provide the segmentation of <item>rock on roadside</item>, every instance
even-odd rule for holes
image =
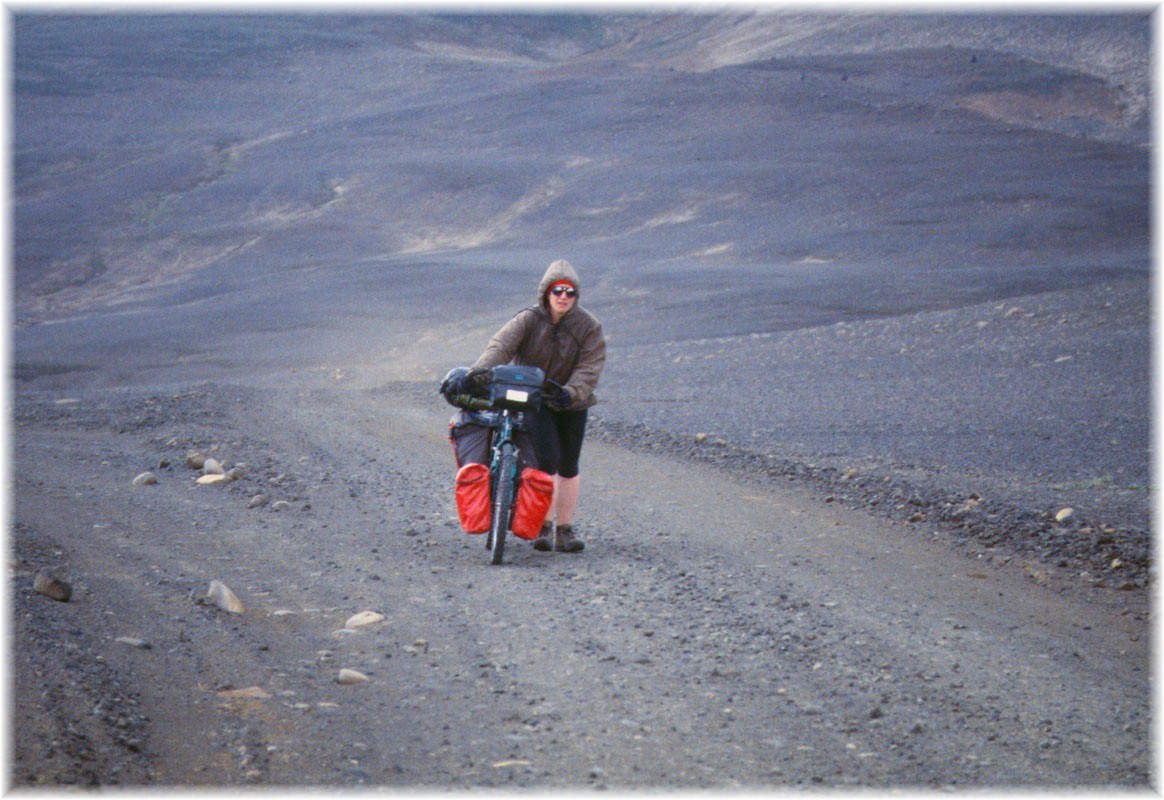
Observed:
[[[354,615],[347,620],[344,627],[349,629],[372,625],[380,622],[385,619],[384,615],[370,610],[365,610]]]
[[[345,668],[340,670],[336,680],[340,685],[354,685],[369,682],[370,678],[366,675],[356,670]]]
[[[244,612],[245,608],[241,602],[233,592],[224,584],[220,581],[214,580],[210,583],[207,596],[217,607],[230,613],[239,614]]]
[[[132,482],[132,486],[139,486],[154,485],[158,483],[158,479],[154,473],[148,471],[140,474],[135,477]]]
[[[220,485],[228,483],[232,481],[231,477],[225,474],[219,473],[209,473],[199,477],[196,482],[201,485]]]
[[[114,638],[116,643],[124,644],[137,649],[147,650],[152,648],[149,642],[138,637],[121,636]]]
[[[43,595],[62,602],[68,602],[72,594],[72,588],[71,584],[58,577],[54,570],[48,567],[42,567],[36,574],[34,580],[34,590]]]

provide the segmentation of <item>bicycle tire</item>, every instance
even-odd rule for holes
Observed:
[[[502,563],[507,529],[509,525],[514,499],[517,455],[515,447],[503,445],[503,450],[500,456],[497,479],[493,500],[493,510],[490,534],[491,539],[490,556],[491,564],[498,565]]]

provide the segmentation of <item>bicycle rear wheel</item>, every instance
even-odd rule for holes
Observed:
[[[490,535],[490,544],[491,564],[498,565],[502,563],[507,529],[509,525],[514,500],[517,459],[516,447],[504,446],[500,457],[496,484],[494,488],[493,507]]]

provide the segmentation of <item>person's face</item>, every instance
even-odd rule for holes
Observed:
[[[556,318],[559,318],[572,308],[576,300],[576,290],[570,286],[560,285],[549,291],[549,301],[550,307]]]

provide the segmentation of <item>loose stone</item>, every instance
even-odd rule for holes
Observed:
[[[260,493],[251,498],[247,507],[250,509],[259,508],[264,506],[268,503],[268,499],[266,495]]]
[[[204,455],[197,451],[190,451],[186,456],[186,463],[187,467],[193,470],[201,470],[204,466],[206,458]]]
[[[208,474],[204,474],[197,479],[197,483],[201,485],[221,485],[231,482],[231,478],[224,474],[218,473],[212,473]]]
[[[1075,513],[1073,508],[1068,507],[1062,509],[1056,513],[1055,518],[1056,522],[1062,524],[1066,523],[1072,520]]]
[[[224,475],[226,471],[220,462],[213,458],[206,458],[203,465],[202,470],[205,474],[210,475],[215,474],[220,475]]]
[[[135,477],[132,482],[132,485],[137,486],[153,485],[158,483],[158,479],[154,473],[148,471],[140,474]]]
[[[356,628],[375,624],[384,620],[384,615],[370,610],[365,610],[354,615],[347,620],[344,627],[347,628]]]
[[[240,614],[244,612],[245,608],[234,593],[224,584],[220,581],[214,579],[209,586],[207,597],[218,607],[230,613]]]
[[[59,578],[51,568],[45,567],[37,571],[34,580],[34,587],[35,591],[52,599],[66,603],[71,597],[72,589],[71,584]]]
[[[342,685],[353,685],[367,682],[371,679],[367,675],[352,669],[344,668],[339,671],[337,678],[337,682]]]
[[[138,649],[151,649],[151,645],[146,641],[142,639],[134,637],[127,637],[124,636],[115,638],[115,642],[128,645]]]

